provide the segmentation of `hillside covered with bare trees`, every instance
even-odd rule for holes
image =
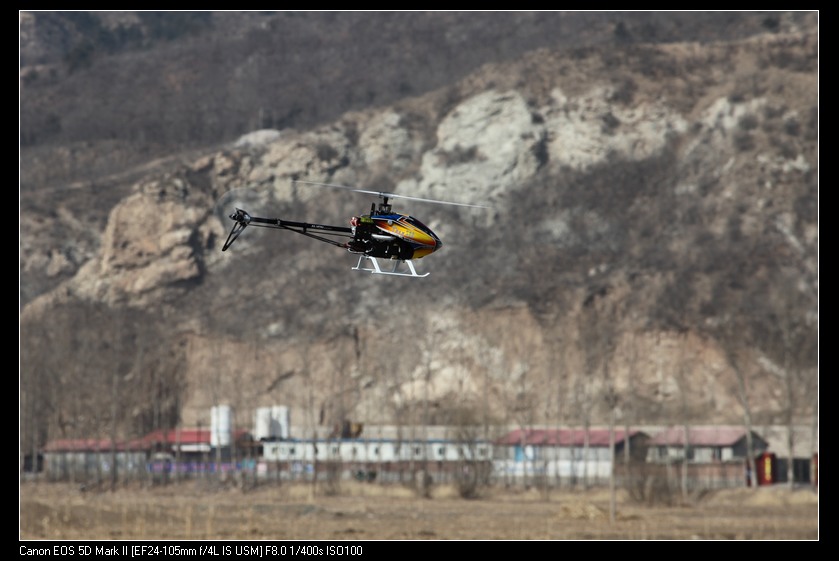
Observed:
[[[621,425],[719,423],[814,425],[818,419],[818,12],[244,13],[20,12],[20,369],[21,449],[26,455],[55,438],[132,438],[163,427],[208,425],[211,405],[229,402],[245,427],[257,406],[289,405],[294,425],[322,435],[347,418],[364,424],[506,426],[598,424],[615,417]],[[345,251],[283,231],[246,231],[230,250],[221,252],[235,204],[255,215],[340,225],[370,208],[373,197],[304,185],[296,180],[338,184],[434,199],[486,204],[485,210],[393,200],[396,210],[418,217],[443,238],[443,250],[417,262],[427,279],[382,278],[350,270],[356,259]]]

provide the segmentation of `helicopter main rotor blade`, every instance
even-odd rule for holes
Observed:
[[[359,189],[347,186],[325,183],[314,182],[302,180],[294,180],[294,182],[332,188],[348,190],[355,192],[375,195],[381,198],[397,198],[423,202],[438,204],[476,208],[492,208],[487,205],[470,204],[438,200],[402,195],[394,193]]]

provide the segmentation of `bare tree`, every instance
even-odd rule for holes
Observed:
[[[422,425],[423,441],[427,444],[429,437],[428,429],[431,422],[429,409],[430,405],[430,394],[434,372],[434,365],[435,355],[445,340],[444,334],[440,333],[434,322],[429,321],[425,328],[426,337],[420,342],[422,386]],[[422,446],[423,451],[419,485],[420,492],[425,497],[430,497],[430,485],[431,477],[428,472],[427,446]]]
[[[615,470],[615,462],[616,458],[615,451],[615,435],[616,413],[620,398],[611,385],[606,390],[604,397],[609,413],[609,448],[610,462],[609,479],[610,501],[610,523],[614,524],[616,517],[616,493]]]
[[[675,378],[679,393],[680,404],[679,408],[683,434],[683,455],[681,465],[681,493],[683,502],[687,502],[689,491],[689,464],[693,454],[690,439],[690,408],[689,397],[691,393],[688,381],[688,376],[690,372],[690,364],[687,354],[688,332],[677,333],[677,341],[678,349],[676,353]]]
[[[744,360],[741,355],[747,347],[745,331],[746,327],[739,320],[732,318],[727,318],[722,328],[723,335],[720,341],[725,358],[735,377],[737,389],[737,396],[742,408],[744,426],[746,435],[747,451],[747,466],[752,486],[756,486],[756,469],[752,429],[753,425],[751,406],[749,396]]]
[[[584,301],[580,315],[582,323],[581,334],[587,375],[601,384],[604,397],[608,396],[606,403],[611,423],[619,400],[615,393],[611,372],[611,364],[615,352],[620,318],[618,309],[609,297],[612,287],[605,285],[591,290]],[[584,418],[585,436],[584,454],[586,459],[584,470],[584,483],[588,487],[588,454],[590,419],[591,408],[595,405],[592,401]]]
[[[170,400],[164,407],[169,415],[177,414],[180,392],[177,381],[180,369],[175,366],[176,358],[166,351],[171,343],[157,330],[147,314],[141,310],[123,310],[102,305],[77,302],[57,307],[52,311],[50,321],[23,321],[21,327],[21,392],[27,411],[32,411],[35,419],[24,417],[22,429],[26,441],[39,448],[51,439],[76,437],[110,439],[110,458],[112,485],[117,474],[116,442],[134,436],[140,436],[150,430],[148,420],[157,404],[157,396],[147,381],[158,373],[162,384],[169,388]],[[39,350],[46,341],[50,343],[50,354]],[[156,348],[155,359],[147,350],[152,347]]]
[[[588,488],[589,484],[588,462],[590,438],[591,415],[594,404],[592,385],[592,375],[595,368],[596,354],[593,347],[590,343],[590,338],[585,337],[581,326],[580,339],[577,343],[583,348],[585,370],[577,374],[574,385],[574,397],[573,401],[575,412],[580,419],[583,430],[583,451],[582,480],[584,488]]]
[[[818,329],[808,321],[813,303],[808,293],[799,291],[793,278],[783,277],[771,287],[764,320],[757,322],[756,345],[760,350],[758,361],[763,368],[780,382],[782,391],[781,414],[786,430],[787,459],[786,474],[789,490],[793,490],[795,475],[794,470],[796,435],[795,427],[796,421],[804,416],[809,405],[807,395],[816,395],[818,356]]]
[[[563,424],[563,416],[565,412],[563,404],[563,400],[567,398],[567,391],[566,387],[568,375],[568,367],[566,363],[567,353],[565,342],[561,337],[557,337],[551,349],[551,362],[548,366],[549,370],[549,388],[555,389],[551,393],[555,395],[555,425],[558,436],[560,434]],[[555,482],[558,487],[561,483],[561,474],[560,469],[561,465],[559,453],[560,447],[557,442],[557,454],[555,460]]]
[[[42,448],[49,438],[51,425],[57,408],[56,392],[60,366],[53,353],[44,353],[40,351],[42,343],[51,349],[57,347],[60,331],[56,330],[53,323],[33,321],[22,318],[20,326],[20,435],[21,461],[29,456],[32,472],[37,471],[37,462]],[[52,432],[56,437],[62,432],[59,428]]]
[[[812,482],[817,493],[818,491],[818,456],[817,458],[818,450],[817,446],[818,424],[818,401],[817,399],[813,410],[811,430],[811,441],[810,460],[816,464],[811,467],[815,479]]]
[[[623,399],[621,408],[624,422],[624,434],[623,461],[626,475],[629,474],[629,466],[631,458],[632,448],[632,443],[630,437],[630,423],[633,419],[637,387],[636,387],[638,359],[638,346],[640,342],[638,337],[638,333],[634,326],[630,326],[629,341],[627,350],[628,354],[626,359],[627,377],[627,389]]]
[[[581,475],[583,487],[588,489],[589,485],[589,477],[588,460],[590,449],[590,431],[592,410],[594,406],[594,400],[592,395],[591,382],[585,374],[577,376],[574,388],[574,408],[577,415],[580,419],[583,432],[582,473]],[[576,484],[576,465],[574,471],[575,476],[574,481]]]

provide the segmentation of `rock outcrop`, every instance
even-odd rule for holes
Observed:
[[[172,361],[183,383],[177,386],[179,422],[207,425],[212,404],[230,402],[245,425],[257,406],[290,405],[294,425],[318,427],[349,418],[367,423],[590,423],[606,419],[605,393],[617,392],[622,422],[738,422],[745,398],[758,419],[777,422],[793,406],[795,416],[809,415],[817,381],[818,297],[818,74],[810,63],[817,54],[817,34],[787,36],[769,35],[727,44],[679,44],[570,56],[568,52],[537,50],[516,61],[484,67],[460,82],[455,103],[450,90],[435,91],[383,107],[347,113],[331,124],[304,130],[261,130],[166,171],[149,173],[112,207],[92,253],[81,258],[23,240],[22,267],[52,274],[76,270],[71,278],[23,307],[22,332],[49,331],[49,310],[74,303],[159,313],[160,323],[143,327],[161,341],[154,364]],[[350,271],[354,256],[288,232],[248,229],[228,252],[219,251],[231,224],[226,215],[241,203],[254,215],[339,224],[369,208],[371,198],[297,183],[295,179],[395,192],[415,197],[490,204],[490,211],[399,202],[398,209],[416,215],[444,238],[444,250],[417,265],[433,274],[423,281],[383,279]],[[782,374],[765,366],[782,362],[784,336],[798,341]],[[793,403],[783,380],[794,371],[797,381]],[[22,360],[22,377],[40,365]],[[737,376],[748,377],[747,395],[741,392]],[[795,316],[788,330],[779,316]],[[70,349],[66,360],[83,360]]]

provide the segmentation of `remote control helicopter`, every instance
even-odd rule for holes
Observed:
[[[352,188],[346,186],[297,180],[298,183],[341,189],[378,196],[381,202],[372,204],[369,213],[351,217],[348,226],[341,226],[290,221],[279,218],[267,218],[254,216],[241,208],[237,208],[228,217],[235,222],[221,251],[226,251],[249,225],[291,231],[328,244],[343,248],[359,256],[358,263],[351,269],[375,274],[421,278],[430,275],[417,273],[413,261],[427,256],[442,248],[442,241],[434,232],[415,217],[393,211],[390,200],[398,198],[429,203],[478,208],[489,208],[484,205],[469,204],[429,199],[376,191]],[[382,266],[378,260],[393,261],[393,267]]]

